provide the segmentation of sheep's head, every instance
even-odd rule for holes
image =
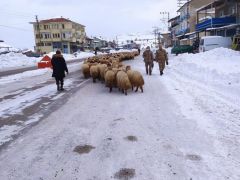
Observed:
[[[131,70],[131,66],[126,66],[126,71]]]

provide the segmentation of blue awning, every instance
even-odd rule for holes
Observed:
[[[211,28],[220,27],[232,24],[235,24],[236,22],[236,17],[232,16],[230,17],[214,18],[206,20],[205,21],[200,23],[196,25],[196,31],[202,31],[208,29],[206,28]]]

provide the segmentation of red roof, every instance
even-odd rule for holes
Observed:
[[[40,23],[45,23],[58,22],[73,22],[71,20],[64,18],[55,18],[51,19],[41,20]]]

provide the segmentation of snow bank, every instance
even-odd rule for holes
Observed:
[[[25,67],[36,66],[38,62],[42,59],[42,57],[38,58],[30,57],[26,57],[28,56],[21,54],[23,53],[17,53],[11,52],[9,53],[0,55],[0,70],[6,70],[4,69],[14,68],[19,69],[17,68]],[[94,56],[94,54],[89,52],[81,52],[79,53],[74,54],[76,55],[70,54],[63,54],[63,55],[66,60],[67,61],[76,59],[80,59]],[[50,57],[52,57],[55,52],[51,52],[47,54],[45,55],[48,55]]]
[[[217,48],[210,51],[205,52],[196,54],[182,54],[175,58],[174,60],[179,62],[177,65],[180,67],[178,68],[184,70],[188,70],[190,66],[195,66],[195,69],[199,69],[195,72],[203,73],[202,70],[207,71],[212,71],[210,72],[226,75],[237,73],[239,74],[240,72],[240,52],[225,48]]]
[[[6,68],[17,67],[21,67],[36,66],[37,62],[41,59],[40,58],[28,57],[27,56],[22,54],[23,53],[17,53],[11,52],[7,54],[4,54],[0,55],[0,70],[2,70]]]
[[[66,61],[77,59],[87,58],[90,57],[94,56],[94,54],[89,52],[77,52],[79,53],[71,54],[62,54],[64,57]],[[51,52],[45,55],[49,55],[47,56],[52,57],[55,53],[56,52]]]

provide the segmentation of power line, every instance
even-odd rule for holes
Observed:
[[[0,23],[0,27],[3,27],[17,30],[26,31],[30,31],[30,30],[22,28],[12,26],[2,25]],[[31,30],[31,32],[32,32],[32,31]]]

